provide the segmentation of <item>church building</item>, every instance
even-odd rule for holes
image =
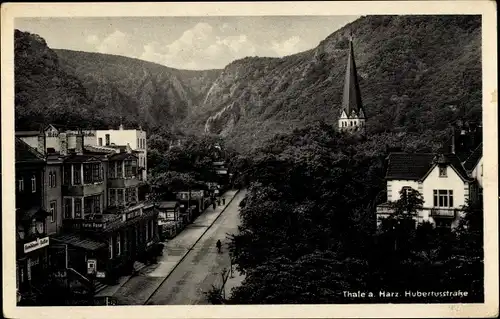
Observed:
[[[358,80],[353,48],[352,35],[349,41],[349,51],[343,93],[343,98],[341,112],[338,122],[339,129],[345,131],[364,131],[366,119],[362,104],[361,95]]]

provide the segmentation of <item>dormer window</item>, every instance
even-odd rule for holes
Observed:
[[[445,166],[440,166],[439,169],[439,177],[447,177],[447,167]]]

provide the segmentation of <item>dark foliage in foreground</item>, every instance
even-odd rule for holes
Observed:
[[[239,179],[249,181],[249,191],[241,210],[242,225],[232,239],[231,251],[240,271],[247,274],[242,286],[236,288],[228,303],[288,303],[465,302],[482,300],[482,243],[478,240],[482,235],[482,208],[476,203],[469,204],[463,224],[454,232],[438,230],[425,223],[416,229],[409,222],[408,214],[418,208],[422,202],[417,191],[395,205],[399,218],[385,221],[377,230],[375,218],[375,206],[384,201],[385,183],[384,179],[386,146],[397,146],[387,139],[388,145],[380,143],[379,136],[365,138],[340,134],[327,125],[318,124],[292,134],[277,137],[250,158],[236,160],[247,169]],[[454,297],[400,298],[406,291],[468,291],[468,297]],[[409,149],[424,150],[428,145],[418,145],[417,140],[407,136],[404,142]],[[372,292],[375,296],[363,298],[347,298],[346,292]],[[379,295],[380,291],[399,292],[398,299]]]

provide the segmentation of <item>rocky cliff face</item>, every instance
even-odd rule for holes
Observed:
[[[281,58],[246,58],[232,62],[223,70],[193,71],[178,70],[139,60],[111,55],[63,50],[50,50],[42,39],[34,46],[26,45],[25,41],[35,41],[26,35],[16,37],[16,109],[25,119],[29,119],[33,105],[50,92],[50,98],[43,102],[51,111],[43,113],[46,121],[51,121],[61,112],[106,126],[119,124],[121,117],[125,123],[140,124],[144,127],[175,126],[192,133],[213,133],[222,135],[231,143],[241,149],[250,149],[277,133],[289,131],[319,120],[336,125],[341,103],[341,95],[347,56],[348,35],[352,31],[354,38],[354,49],[364,107],[368,117],[367,128],[369,133],[392,131],[426,132],[430,129],[439,131],[458,118],[481,121],[481,16],[368,16],[359,19],[332,34],[312,50]],[[44,77],[42,82],[36,80],[41,69]],[[98,118],[94,122],[88,120],[91,115]]]
[[[220,71],[216,70],[200,71],[183,71],[140,60],[117,56],[102,54],[64,50],[55,50],[60,59],[62,67],[69,73],[74,75],[80,79],[87,90],[89,96],[95,104],[107,110],[109,114],[123,117],[125,121],[137,121],[143,125],[170,125],[181,122],[192,112],[193,112]]]

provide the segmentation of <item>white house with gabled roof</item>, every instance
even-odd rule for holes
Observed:
[[[381,219],[389,217],[393,212],[391,203],[400,199],[400,190],[407,188],[411,188],[420,192],[424,199],[423,207],[414,218],[417,223],[428,221],[437,227],[450,228],[456,227],[462,215],[463,208],[469,198],[477,191],[475,187],[476,179],[468,174],[458,157],[454,154],[440,154],[422,153],[418,154],[400,153],[391,153],[388,158],[388,167],[386,176],[387,186],[387,202],[377,206],[377,222],[381,223]]]

